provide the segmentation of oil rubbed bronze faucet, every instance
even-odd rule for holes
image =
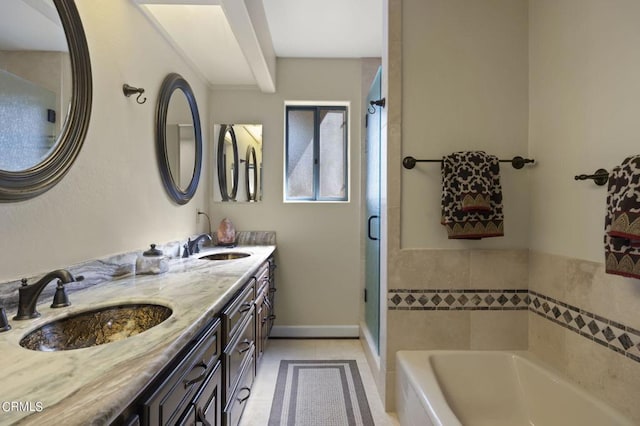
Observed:
[[[68,271],[64,269],[59,269],[48,273],[38,281],[31,285],[27,285],[27,280],[22,278],[22,286],[18,288],[19,293],[18,310],[17,314],[12,318],[15,320],[25,320],[39,317],[40,313],[36,311],[36,306],[38,298],[46,286],[55,279],[58,279],[58,286],[54,297],[54,301],[51,307],[54,308],[71,305],[64,289],[64,284],[72,282],[81,281],[85,278],[81,275],[76,278]]]
[[[189,256],[199,252],[199,242],[206,240],[211,241],[212,237],[208,234],[205,233],[200,235],[192,241],[190,238],[184,246],[183,258],[189,257]]]

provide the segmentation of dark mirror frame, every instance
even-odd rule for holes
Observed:
[[[257,201],[257,187],[258,183],[257,179],[258,175],[258,169],[256,152],[254,146],[248,146],[246,152],[245,169],[245,173],[246,191],[247,201],[254,202],[252,201]],[[254,170],[252,182],[253,192],[251,191],[250,178],[250,169],[252,165]]]
[[[202,137],[199,113],[195,97],[189,83],[176,73],[170,73],[164,80],[161,87],[157,105],[156,118],[156,145],[157,159],[159,166],[163,184],[169,196],[178,204],[186,204],[194,195],[198,186],[201,171],[202,161]],[[193,123],[195,140],[195,156],[194,169],[191,181],[186,189],[182,190],[172,175],[170,167],[166,144],[166,130],[167,114],[170,100],[172,95],[175,90],[182,90],[190,106]]]
[[[238,165],[239,161],[238,148],[237,141],[233,125],[227,124],[223,124],[220,128],[217,149],[217,169],[219,186],[221,194],[222,201],[236,201],[236,196],[238,187],[239,169]],[[230,192],[228,191],[226,173],[226,165],[224,159],[224,152],[225,136],[228,131],[230,134],[234,158],[233,181],[233,186]]]
[[[0,202],[15,202],[32,198],[50,189],[59,182],[68,171],[77,157],[83,145],[90,120],[92,100],[92,83],[91,66],[88,48],[84,31],[78,11],[73,0],[53,0],[63,26],[69,50],[72,75],[72,96],[68,115],[53,150],[43,161],[25,170],[17,171],[0,170]]]

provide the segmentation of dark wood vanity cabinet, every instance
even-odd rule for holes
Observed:
[[[273,274],[274,266],[272,257],[259,267],[255,274],[237,294],[222,313],[223,330],[224,386],[225,391],[224,406],[224,420],[226,426],[237,426],[246,404],[251,394],[251,389],[257,368],[258,362],[265,348],[265,344],[275,317],[271,300],[273,293]]]
[[[257,290],[256,303],[256,369],[266,347],[266,343],[275,317],[273,313],[273,296],[276,288],[272,286],[273,280],[273,262],[269,261],[260,268],[256,278],[256,286]]]
[[[214,419],[209,424],[221,425],[221,354],[221,321],[216,318],[193,343],[187,346],[185,350],[155,383],[150,386],[147,396],[143,396],[141,407],[141,424],[151,426],[181,424],[196,424],[189,420],[193,418],[202,424],[207,424],[201,419]]]
[[[275,318],[273,307],[275,288],[274,276],[275,264],[271,258],[260,266],[254,275],[243,285],[215,318],[184,348],[171,364],[160,373],[135,402],[122,413],[112,424],[153,426],[162,425],[214,425],[237,426],[250,395],[256,372]]]
[[[224,398],[224,410],[225,426],[235,426],[238,422],[244,408],[244,404],[238,404],[238,400],[246,401],[250,395],[255,369],[254,361],[255,347],[255,290],[256,278],[252,277],[237,294],[222,312],[223,334],[223,354],[224,376],[223,380]],[[250,380],[247,380],[246,371],[248,367],[251,371]]]

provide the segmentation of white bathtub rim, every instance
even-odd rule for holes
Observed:
[[[461,422],[450,407],[443,394],[437,379],[430,366],[432,355],[461,354],[494,354],[508,355],[517,361],[531,363],[544,374],[552,377],[556,381],[572,387],[575,392],[582,396],[587,400],[599,405],[603,411],[608,413],[622,425],[634,426],[632,422],[620,412],[601,399],[597,397],[566,377],[565,375],[543,361],[527,350],[408,350],[396,352],[397,370],[402,368],[415,393],[419,396],[420,401],[435,426],[462,426]],[[417,361],[417,365],[424,365],[426,360],[429,368],[416,369],[410,368],[411,374],[407,374],[406,364]]]
[[[418,356],[423,357],[425,352],[435,352],[433,351],[399,351],[396,353],[397,363],[397,369],[403,369],[404,375],[410,383],[413,390],[418,396],[421,403],[432,422],[436,426],[463,426],[460,422],[451,409],[440,389],[440,386],[430,369],[420,369],[417,371],[411,369],[412,374],[408,374],[406,363],[410,363]],[[432,390],[427,395],[427,389]],[[395,397],[402,397],[402,395],[398,395]]]

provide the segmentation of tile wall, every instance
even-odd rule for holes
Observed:
[[[528,250],[447,250],[405,249],[394,252],[393,270],[389,275],[387,298],[388,315],[386,381],[386,401],[388,409],[394,406],[393,384],[395,380],[395,352],[399,350],[456,349],[528,349]]]
[[[529,291],[531,299],[529,314],[529,350],[595,395],[609,403],[640,424],[640,407],[637,402],[640,397],[640,281],[604,273],[604,263],[599,263],[532,251],[529,257]]]
[[[395,378],[395,361],[391,355],[401,349],[415,350],[448,349],[514,350],[528,349],[554,368],[640,424],[640,407],[636,404],[640,397],[640,318],[638,311],[640,296],[640,281],[604,274],[604,264],[525,250],[400,250],[394,274],[390,279],[387,295],[388,322],[387,407],[393,407],[394,401],[390,394]]]

